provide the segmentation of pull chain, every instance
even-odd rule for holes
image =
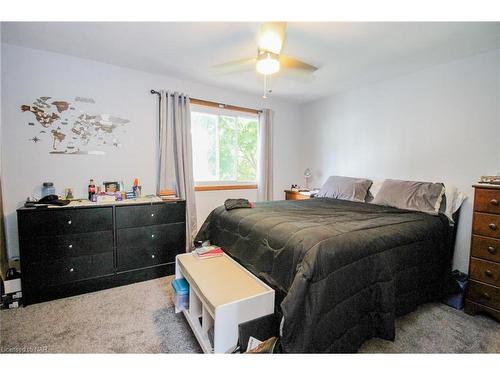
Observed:
[[[268,74],[264,75],[264,92],[262,98],[266,99],[267,97],[267,79],[268,75],[266,75]]]

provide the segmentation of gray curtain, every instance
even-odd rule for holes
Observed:
[[[269,109],[263,109],[259,116],[258,156],[257,179],[258,188],[257,195],[257,201],[273,200],[273,122],[274,112]]]
[[[192,248],[193,239],[196,233],[197,225],[192,159],[191,123],[190,108],[190,100],[188,96],[183,94],[167,92],[162,89],[160,99],[160,118],[159,141],[159,164],[157,193],[165,189],[174,189],[179,197],[186,200],[186,251],[189,252]]]
[[[5,237],[5,225],[3,207],[3,198],[1,182],[1,177],[0,179],[0,276],[5,280],[6,273],[8,266],[8,258]]]

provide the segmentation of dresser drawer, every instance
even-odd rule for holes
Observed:
[[[61,285],[83,280],[91,278],[113,274],[114,270],[113,256],[113,252],[65,259],[52,262],[42,262],[29,264],[23,272],[28,278],[27,282],[34,288],[46,287],[50,286]]]
[[[119,251],[117,257],[117,269],[119,272],[132,270],[156,265],[166,263],[171,263],[175,261],[175,256],[180,253],[179,249],[174,247],[170,247],[166,245],[161,246],[146,248],[126,248]]]
[[[500,310],[500,288],[474,281],[470,281],[470,283],[468,287],[467,298],[473,301],[481,304],[495,309]]]
[[[498,263],[482,260],[474,258],[470,258],[470,277],[475,280],[481,281],[485,283],[491,284],[496,286],[500,286],[500,264]]]
[[[23,262],[23,264],[45,260],[54,260],[109,252],[113,252],[113,231],[109,231],[93,232],[76,234],[44,237],[40,237],[35,241],[24,238],[20,240],[20,246]]]
[[[473,234],[476,234],[496,238],[500,238],[500,215],[487,214],[475,212],[473,222]]]
[[[489,213],[500,214],[500,189],[483,189],[477,188],[475,191],[474,209],[477,211]]]
[[[500,239],[496,239],[492,238],[473,235],[472,238],[471,250],[471,254],[473,257],[480,258],[496,262],[500,262]]]
[[[185,222],[185,202],[168,202],[170,203],[165,203],[149,205],[133,205],[116,207],[116,224],[117,228],[123,228],[138,227],[150,225],[155,225],[180,222]]]
[[[112,230],[113,224],[111,207],[100,207],[102,208],[76,209],[67,209],[61,208],[30,210],[18,211],[19,234],[21,238],[26,237],[51,236],[56,235],[102,231]]]
[[[168,245],[168,246],[182,249],[185,245],[185,223],[178,223],[132,228],[117,229],[117,245],[118,251],[127,248],[154,248],[160,246]]]

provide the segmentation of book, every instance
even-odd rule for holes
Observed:
[[[197,248],[193,251],[193,254],[199,258],[204,258],[202,259],[210,258],[223,255],[224,254],[223,250],[219,247],[214,245],[209,245],[211,246],[204,246]]]
[[[219,253],[208,253],[204,255],[199,255],[195,254],[195,257],[199,259],[208,259],[221,256],[224,254],[222,251]]]

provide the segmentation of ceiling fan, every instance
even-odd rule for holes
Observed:
[[[283,69],[287,72],[299,73],[302,77],[309,75],[310,77],[318,68],[295,58],[281,54],[286,38],[286,22],[266,22],[261,25],[257,40],[257,53],[256,57],[242,59],[213,66],[222,73],[227,74],[236,73],[248,70],[254,66],[256,71],[264,76],[264,93],[263,97],[266,98],[266,95],[272,91],[267,88],[269,77]]]

